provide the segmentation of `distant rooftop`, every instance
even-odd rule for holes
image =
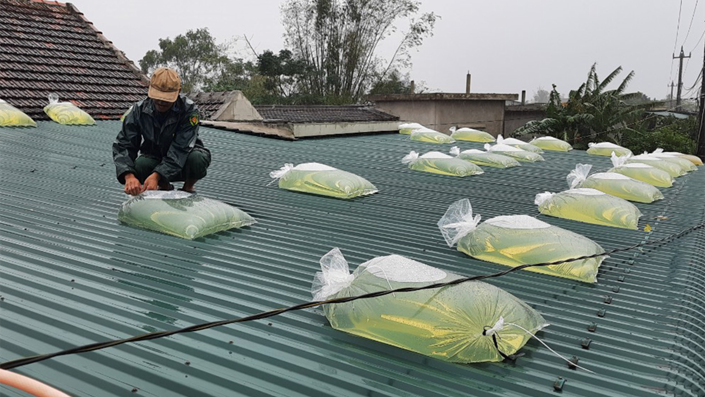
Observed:
[[[42,109],[48,102],[47,96],[51,93],[57,93],[61,101],[70,101],[96,118],[109,119],[119,118],[132,104],[146,95],[148,81],[132,63],[86,19],[74,5],[50,1],[14,0],[0,0],[0,98],[20,109],[36,120],[48,119]]]
[[[371,106],[359,105],[332,106],[328,105],[256,105],[255,107],[265,120],[269,122],[310,123],[351,122],[396,121],[400,118],[378,110]]]
[[[518,94],[483,93],[422,93],[420,94],[401,94],[379,95],[372,95],[366,98],[372,102],[393,101],[436,101],[441,100],[445,101],[449,100],[454,101],[469,101],[480,100],[485,101],[492,100],[503,101],[518,100]]]

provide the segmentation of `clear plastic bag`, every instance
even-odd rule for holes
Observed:
[[[421,129],[417,129],[412,131],[410,135],[410,139],[414,141],[418,141],[430,143],[445,144],[449,143],[453,143],[456,141],[454,139],[447,135],[437,131],[425,128]]]
[[[131,226],[159,232],[190,240],[233,228],[238,228],[255,224],[256,220],[242,210],[219,201],[203,197],[197,194],[193,194],[180,191],[146,191],[140,195],[132,198],[122,204],[118,213],[118,220]]]
[[[592,188],[578,188],[556,193],[547,192],[536,194],[535,202],[541,214],[582,222],[607,226],[637,230],[638,226],[638,221],[642,214],[636,206],[621,198],[613,196]]]
[[[511,157],[499,154],[487,152],[475,149],[471,149],[460,152],[459,147],[452,147],[450,153],[450,154],[460,159],[482,166],[487,166],[497,168],[508,168],[518,166],[521,164],[515,159]]]
[[[682,167],[676,163],[670,162],[656,156],[645,154],[629,157],[626,164],[635,163],[639,163],[646,164],[655,168],[662,170],[666,172],[672,177],[678,177],[686,174],[686,170]]]
[[[451,138],[456,140],[485,143],[495,142],[495,138],[490,134],[486,132],[470,128],[464,128],[456,129],[456,127],[452,127],[449,129],[451,133]]]
[[[279,180],[279,188],[300,192],[314,194],[338,198],[347,199],[376,193],[378,190],[373,184],[360,176],[325,165],[318,163],[303,163],[294,167],[293,164],[287,164],[279,170],[270,173],[271,177]]]
[[[6,102],[0,99],[0,127],[36,127],[36,123],[27,115],[23,112]]]
[[[634,154],[628,149],[618,145],[610,142],[591,143],[592,142],[588,144],[589,147],[587,151],[588,154],[606,156],[610,156],[613,152],[619,156],[630,155]]]
[[[568,151],[573,150],[572,146],[569,143],[554,137],[547,136],[543,137],[539,137],[534,139],[529,143],[544,150],[555,151]]]
[[[485,150],[492,153],[499,154],[513,158],[521,162],[535,162],[544,161],[544,158],[540,154],[532,152],[526,151],[522,149],[516,147],[503,144],[490,145],[489,143],[484,145]]]
[[[524,328],[532,334],[549,325],[540,314],[525,303],[507,292],[484,282],[468,282],[449,287],[386,295],[380,297],[322,306],[332,328],[446,361],[461,363],[486,362],[499,362],[504,359],[498,350],[507,355],[515,354],[532,337],[518,327]],[[316,273],[312,290],[315,300],[349,297],[375,292],[406,287],[416,287],[455,280],[461,277],[399,255],[377,257],[360,265],[350,275],[347,262],[337,247],[321,259],[322,272]],[[496,330],[497,349],[494,344],[489,328]]]
[[[612,172],[598,173],[588,176],[590,170],[593,165],[583,164],[578,164],[575,169],[568,174],[567,181],[571,189],[576,188],[589,188],[596,189],[603,192],[626,200],[644,203],[650,203],[664,198],[663,194],[653,185],[634,179],[622,174]]]
[[[463,199],[452,204],[438,223],[439,228],[449,246],[457,245],[458,250],[474,258],[486,261],[514,267],[519,265],[552,262],[585,256],[597,255],[605,252],[603,248],[593,241],[583,236],[541,221],[526,215],[500,216],[492,218],[480,224],[480,215],[473,216],[472,208],[468,199]],[[531,267],[524,270],[591,283],[596,282],[597,271],[605,256],[571,261],[556,265]]]
[[[681,157],[675,154],[668,154],[663,152],[663,149],[658,148],[652,153],[650,155],[671,163],[678,164],[685,173],[697,170],[697,166],[687,158]]]
[[[409,135],[414,130],[426,128],[422,125],[418,123],[404,123],[399,125],[399,133]]]
[[[478,166],[472,163],[435,151],[429,152],[421,156],[413,150],[400,161],[404,164],[408,164],[409,168],[413,170],[445,175],[463,177],[467,176],[483,174],[483,170]]]
[[[608,171],[622,174],[637,180],[648,183],[654,186],[661,187],[671,187],[673,183],[673,178],[667,172],[643,163],[627,163],[629,155],[617,156],[613,152],[611,159],[614,167]]]
[[[703,161],[698,157],[693,155],[685,154],[678,152],[663,152],[664,154],[671,155],[675,155],[682,158],[686,159],[696,166],[701,166],[703,165]]]
[[[542,149],[536,146],[514,138],[505,138],[500,134],[497,138],[497,144],[502,145],[506,145],[511,146],[527,151],[535,153],[543,153]]]
[[[94,119],[87,113],[69,102],[58,102],[59,98],[56,94],[51,94],[48,96],[50,104],[44,107],[44,111],[51,119],[60,124],[65,125],[94,125],[95,123]]]

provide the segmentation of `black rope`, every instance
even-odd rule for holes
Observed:
[[[61,356],[89,352],[116,346],[123,344],[156,339],[178,334],[200,331],[220,326],[263,319],[289,312],[315,307],[326,304],[346,303],[357,300],[374,298],[396,293],[410,292],[454,286],[462,283],[500,277],[510,273],[529,268],[536,267],[550,266],[574,261],[594,258],[631,250],[645,246],[661,244],[680,238],[694,231],[705,227],[705,223],[701,223],[675,234],[656,240],[640,243],[627,247],[614,249],[601,253],[545,263],[519,265],[497,273],[460,278],[449,282],[432,284],[420,287],[405,287],[392,290],[386,290],[374,292],[358,296],[338,298],[321,301],[313,301],[260,313],[245,317],[218,321],[195,325],[177,330],[156,332],[136,336],[124,339],[94,343],[53,353],[27,357],[0,364],[0,369],[7,370]]]

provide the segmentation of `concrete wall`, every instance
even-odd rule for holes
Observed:
[[[530,121],[537,120],[541,120],[545,118],[546,114],[544,110],[516,111],[512,111],[512,107],[508,107],[505,113],[504,132],[504,136],[510,136],[517,129],[523,126]]]
[[[452,126],[477,128],[486,131],[495,136],[503,132],[504,120],[504,110],[505,106],[503,100],[427,100],[415,101],[411,100],[395,101],[388,101],[380,100],[375,102],[375,107],[380,110],[397,116],[403,121],[415,122],[444,133],[449,133],[448,129]]]

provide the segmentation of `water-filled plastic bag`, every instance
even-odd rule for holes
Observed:
[[[671,187],[673,183],[673,178],[665,171],[643,163],[626,163],[630,155],[621,156],[617,156],[613,154],[612,158],[613,168],[608,171],[622,174],[637,180],[645,182],[658,187]]]
[[[542,149],[536,146],[514,138],[504,138],[501,134],[497,138],[497,144],[504,145],[512,146],[523,150],[535,153],[543,153]]]
[[[331,326],[335,329],[446,361],[459,363],[498,362],[505,358],[499,353],[510,355],[518,352],[531,337],[522,327],[532,334],[549,325],[538,312],[519,299],[499,288],[483,282],[466,282],[454,286],[411,292],[391,294],[375,298],[357,300],[353,302],[324,305],[323,310]],[[418,287],[434,283],[450,282],[462,277],[399,255],[377,257],[362,264],[350,275],[347,261],[336,247],[320,260],[322,272],[316,273],[312,289],[314,300],[350,297],[402,287]],[[495,346],[489,328],[497,329]]]
[[[421,129],[413,130],[410,135],[411,140],[424,142],[442,144],[453,143],[456,141],[449,136],[440,132],[434,130],[423,128],[425,129]]]
[[[591,143],[592,142],[588,144],[589,147],[587,151],[588,154],[606,156],[610,156],[613,152],[619,156],[628,155],[632,155],[631,150],[610,142]]]
[[[418,123],[404,123],[399,125],[399,133],[409,135],[413,130],[426,128],[422,125]]]
[[[511,157],[521,162],[535,162],[544,161],[544,158],[540,154],[532,152],[526,151],[522,149],[516,147],[503,144],[490,145],[489,143],[484,145],[485,150],[492,153],[499,154],[506,156]]]
[[[568,174],[567,181],[570,188],[592,188],[603,192],[626,200],[644,203],[650,203],[664,198],[663,194],[657,188],[650,184],[634,179],[622,174],[613,172],[596,173],[592,175],[588,175],[592,165],[586,164],[578,164],[575,169]]]
[[[548,192],[536,194],[535,203],[542,214],[582,222],[607,226],[636,230],[641,213],[637,207],[624,199],[610,195],[598,190],[590,188],[576,188],[557,193]]]
[[[672,154],[664,153],[662,149],[657,149],[652,153],[650,155],[671,163],[674,163],[681,167],[686,173],[697,170],[697,166],[692,162],[688,159],[677,155],[678,154]]]
[[[227,204],[195,194],[178,191],[147,191],[121,204],[118,214],[118,220],[131,226],[159,232],[190,240],[233,228],[238,228],[254,224],[256,220],[242,210]]]
[[[664,152],[664,154],[676,155],[677,156],[686,159],[692,163],[697,166],[701,166],[703,165],[703,161],[698,157],[694,155],[685,154],[678,152]]]
[[[518,166],[521,164],[514,158],[496,153],[487,152],[476,149],[471,149],[460,152],[459,148],[452,147],[450,153],[460,159],[471,162],[480,166],[487,166],[497,168],[508,168]]]
[[[379,191],[374,185],[364,178],[349,172],[344,171],[319,163],[303,163],[295,167],[291,164],[287,164],[279,170],[270,173],[271,178],[279,179],[279,188],[300,192],[327,196],[344,199],[348,199],[360,196],[369,195]]]
[[[664,171],[668,173],[672,177],[678,177],[686,174],[687,171],[680,165],[677,164],[656,156],[644,154],[628,158],[627,164],[632,163],[639,163],[646,164]]]
[[[554,137],[547,136],[534,139],[529,143],[544,150],[553,151],[568,151],[573,150],[572,146],[569,143]]]
[[[457,129],[454,127],[450,127],[451,134],[451,138],[457,140],[475,142],[485,143],[494,142],[495,138],[490,134],[486,132],[470,128],[461,128]]]
[[[466,176],[483,174],[483,170],[478,166],[470,162],[459,159],[437,151],[433,151],[419,156],[414,150],[402,159],[402,163],[407,164],[410,169],[420,171],[445,175],[464,177]]]
[[[473,217],[472,208],[468,199],[463,199],[452,204],[438,223],[439,228],[449,246],[457,245],[457,250],[477,259],[514,267],[519,265],[551,262],[601,254],[605,252],[603,248],[593,241],[583,236],[549,224],[527,215],[498,216],[481,223],[479,214]],[[598,269],[605,256],[596,257],[571,261],[555,265],[530,267],[524,270],[591,283],[595,283]]]
[[[36,123],[27,115],[23,112],[6,102],[0,99],[0,127],[36,127]]]
[[[65,125],[94,125],[95,121],[90,115],[73,104],[69,102],[58,102],[59,97],[52,93],[49,97],[49,104],[44,107],[44,111],[51,119],[60,124]]]

